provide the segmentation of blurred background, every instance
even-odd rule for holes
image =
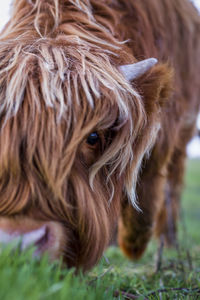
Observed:
[[[189,157],[192,158],[200,158],[200,113],[197,122],[197,129],[196,134],[192,141],[188,144],[187,151]],[[1,0],[0,7],[0,31],[9,19],[9,14],[10,6],[12,2],[12,0],[8,0],[3,2]],[[200,0],[189,0],[192,1],[199,10],[200,13]]]

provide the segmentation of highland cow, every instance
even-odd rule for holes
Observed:
[[[166,243],[171,244],[175,238],[177,216],[183,176],[186,144],[192,136],[199,107],[200,86],[199,81],[200,59],[200,19],[195,9],[189,1],[181,0],[14,0],[11,13],[11,18],[0,35],[0,241],[6,243],[20,235],[22,250],[33,243],[36,247],[36,255],[47,251],[52,259],[62,256],[68,267],[89,269],[98,261],[111,239],[118,222],[118,242],[124,253],[131,258],[137,258],[141,256],[152,234],[164,235]]]

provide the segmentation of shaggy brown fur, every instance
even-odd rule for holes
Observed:
[[[200,33],[200,20],[193,6],[186,0],[113,0],[15,0],[12,9],[11,19],[1,34],[0,47],[0,129],[0,213],[4,227],[21,229],[25,219],[28,230],[37,228],[37,223],[55,222],[59,224],[59,246],[56,253],[62,254],[67,265],[88,269],[96,263],[109,243],[116,223],[119,217],[119,243],[124,252],[131,258],[140,256],[153,232],[159,235],[164,233],[168,242],[173,242],[168,225],[168,217],[175,223],[182,182],[186,143],[191,138],[200,102],[198,98],[200,94],[198,75],[200,64],[200,44],[197,38]],[[134,82],[128,83],[118,69],[119,65],[131,63],[149,57],[157,57],[160,63],[146,74]],[[98,132],[100,139],[94,146],[88,144],[87,139],[91,132]],[[142,163],[142,168],[138,179],[138,173]],[[165,203],[169,204],[167,209]]]

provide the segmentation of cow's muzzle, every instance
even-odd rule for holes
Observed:
[[[32,246],[35,246],[34,256],[40,257],[42,254],[48,252],[50,259],[56,259],[60,257],[64,248],[65,239],[64,235],[64,231],[62,227],[59,223],[55,222],[38,222],[34,220],[26,218],[18,219],[18,220],[7,218],[2,218],[0,221],[0,244],[7,244],[12,243],[20,248],[22,251]]]

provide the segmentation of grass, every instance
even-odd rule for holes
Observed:
[[[12,245],[1,250],[0,261],[0,299],[5,300],[56,300],[72,300],[118,299],[200,299],[200,253],[200,233],[198,228],[200,217],[200,160],[188,161],[187,168],[185,189],[182,197],[183,211],[179,227],[179,250],[174,250],[164,249],[162,264],[160,272],[155,272],[155,259],[157,251],[157,244],[154,240],[150,244],[147,251],[142,259],[137,262],[131,262],[123,256],[117,247],[110,247],[98,265],[85,275],[74,275],[74,270],[70,270],[62,269],[59,262],[49,264],[48,257],[44,256],[40,262],[32,258],[33,248],[20,255],[17,251],[13,252]]]

